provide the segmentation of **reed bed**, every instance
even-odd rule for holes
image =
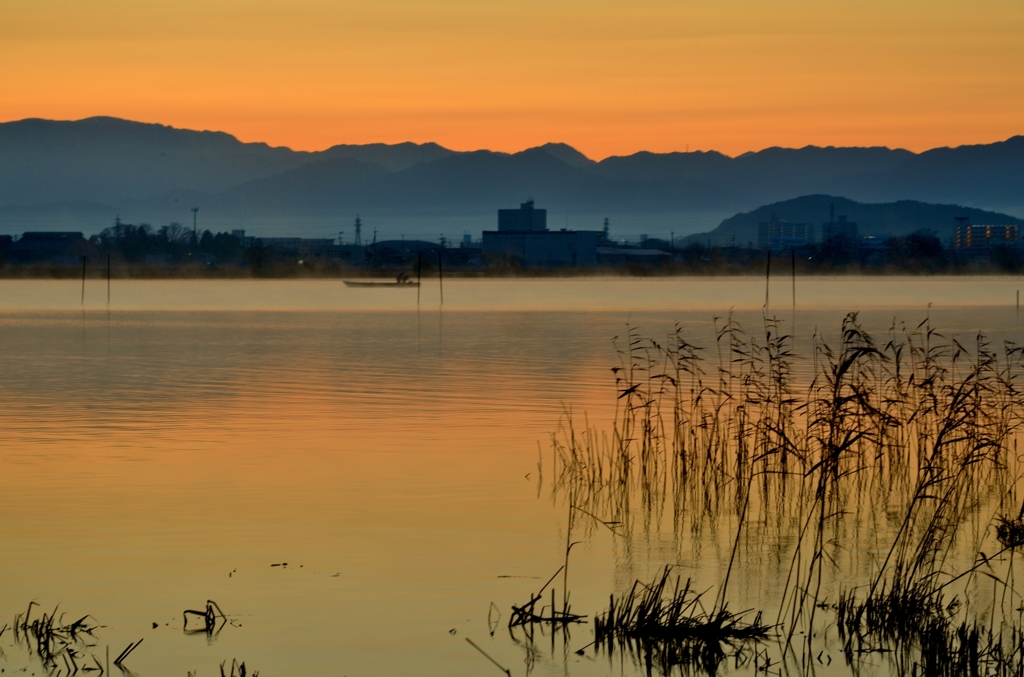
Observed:
[[[240,662],[236,659],[232,659],[229,667],[226,661],[220,663],[220,673],[221,677],[248,677],[258,677],[259,671],[247,672],[246,666],[245,662]]]
[[[83,671],[103,670],[101,663],[90,651],[96,647],[94,633],[98,626],[89,614],[71,622],[66,621],[58,606],[51,612],[35,611],[36,603],[30,602],[25,612],[16,615],[11,626],[14,642],[27,648],[39,661],[49,675],[63,674],[68,675]]]
[[[552,586],[550,593],[550,605],[544,605],[545,597],[544,592],[559,574],[565,570],[564,564],[552,576],[538,592],[531,594],[529,600],[522,605],[513,605],[508,624],[510,630],[517,627],[525,627],[528,635],[532,635],[532,626],[540,624],[547,624],[553,627],[564,627],[570,624],[582,623],[586,617],[573,612],[567,594],[563,597],[562,609],[558,609],[556,590]]]
[[[706,672],[714,674],[727,655],[723,648],[767,638],[771,628],[763,623],[760,612],[747,622],[748,612],[732,613],[725,602],[707,610],[702,601],[705,592],[695,592],[688,578],[681,588],[679,578],[669,588],[671,567],[667,565],[652,583],[646,584],[637,581],[626,595],[616,598],[613,594],[607,612],[595,618],[595,647],[612,651],[617,648],[641,654],[648,665],[656,664],[667,674],[675,665],[698,666]]]
[[[1019,385],[1023,351],[1009,342],[995,348],[980,334],[967,344],[937,332],[927,320],[916,326],[893,323],[883,339],[875,340],[851,313],[842,322],[837,342],[815,333],[811,354],[798,360],[781,321],[768,317],[752,335],[731,317],[715,318],[716,340],[710,350],[688,343],[680,326],[663,341],[644,337],[633,327],[617,340],[619,362],[614,368],[618,405],[610,431],[578,424],[570,410],[552,441],[553,492],[600,521],[613,524],[626,543],[669,530],[695,550],[710,541],[727,543],[710,612],[689,618],[706,623],[738,594],[729,584],[740,571],[755,581],[766,570],[755,561],[765,552],[783,574],[770,611],[780,636],[781,659],[803,670],[815,656],[814,640],[837,628],[848,662],[885,652],[899,673],[943,674],[952,664],[980,674],[1022,674],[1021,599],[1012,586],[1015,549],[1024,544],[1024,507],[1018,499],[1016,445],[1024,401]],[[692,609],[693,591],[660,607],[648,595],[664,592],[665,577],[614,603],[601,622],[628,637],[622,613]],[[810,371],[798,388],[794,370]]]

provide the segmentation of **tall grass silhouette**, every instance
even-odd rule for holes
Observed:
[[[612,524],[625,540],[643,539],[666,529],[695,546],[725,534],[729,545],[713,575],[714,599],[696,595],[690,581],[669,595],[668,570],[619,599],[595,619],[599,638],[638,637],[633,618],[670,618],[658,632],[647,626],[642,634],[648,665],[652,655],[669,656],[665,666],[697,663],[713,673],[714,643],[764,639],[770,627],[777,636],[781,661],[805,673],[832,633],[852,667],[869,656],[901,674],[1024,674],[1023,601],[1013,587],[1014,553],[1024,542],[1024,508],[1017,495],[1017,437],[1024,401],[1018,382],[1022,367],[1022,349],[1008,342],[996,349],[980,334],[967,346],[936,331],[927,319],[916,327],[895,323],[876,341],[852,313],[842,321],[838,342],[831,344],[816,332],[810,355],[798,359],[780,321],[766,316],[756,334],[749,334],[733,317],[715,318],[715,344],[708,349],[688,343],[680,326],[663,341],[644,337],[632,326],[617,340],[617,405],[610,429],[601,430],[567,411],[552,444],[553,494]],[[740,570],[748,580],[764,574],[756,561],[765,553],[781,563],[778,590],[770,608],[757,610],[773,620],[771,626],[724,615],[730,602],[750,607],[732,583]],[[655,651],[650,644],[672,639],[668,627],[703,627],[699,649]],[[605,649],[624,646],[606,640]]]

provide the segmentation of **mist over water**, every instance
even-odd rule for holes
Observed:
[[[495,668],[463,640],[469,636],[515,675],[524,673],[526,653],[503,629],[511,603],[522,603],[563,562],[566,506],[551,490],[549,441],[567,410],[598,429],[609,430],[616,405],[616,348],[632,326],[648,338],[665,338],[679,324],[690,343],[715,351],[715,318],[733,317],[751,336],[763,331],[764,280],[763,279],[446,280],[443,312],[436,289],[424,285],[417,313],[415,290],[353,290],[333,281],[115,281],[108,311],[105,286],[89,280],[83,310],[77,281],[0,281],[0,341],[5,365],[0,383],[0,537],[0,615],[21,612],[30,601],[99,619],[98,643],[116,654],[130,642],[146,639],[126,664],[138,675],[214,674],[221,661],[238,658],[264,675],[485,674]],[[926,319],[945,336],[972,346],[979,331],[995,346],[1021,337],[1014,299],[1021,280],[1004,278],[798,278],[794,312],[789,280],[772,280],[768,312],[794,333],[794,381],[809,380],[813,333],[837,343],[842,316],[858,309],[865,329],[881,341],[895,322],[914,327]],[[703,588],[718,585],[730,541],[727,526],[696,541],[657,520],[624,541],[598,528],[577,532],[570,583],[574,609],[591,617],[638,578],[648,580],[663,564],[675,564]],[[643,674],[628,658],[573,654],[593,639],[590,624],[576,628],[567,647],[534,656],[533,675]],[[768,576],[774,554],[753,551],[732,592],[742,609],[770,603],[783,583]],[[201,608],[214,599],[235,622],[210,639],[181,632],[181,610]],[[13,672],[29,662],[3,638],[0,665]],[[849,674],[838,652],[820,674]],[[492,638],[487,620],[491,601],[504,614]]]

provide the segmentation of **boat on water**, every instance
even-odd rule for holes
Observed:
[[[344,284],[348,287],[365,288],[419,288],[420,282],[402,281],[404,282],[390,281],[366,281],[344,280]]]

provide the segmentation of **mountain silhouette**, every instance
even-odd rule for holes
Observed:
[[[886,203],[864,203],[841,197],[818,194],[768,204],[751,211],[737,214],[722,221],[718,227],[709,232],[689,236],[688,241],[709,242],[718,245],[756,246],[758,235],[758,224],[769,220],[773,215],[781,220],[814,224],[820,239],[822,224],[828,221],[833,213],[857,224],[859,235],[882,235],[903,236],[920,231],[930,231],[943,240],[951,236],[957,217],[968,217],[968,223],[990,225],[1024,225],[1024,220],[1001,213],[956,205],[924,203],[919,201],[905,200]]]
[[[513,207],[529,197],[551,212],[552,227],[573,214],[573,223],[599,224],[603,216],[611,216],[616,227],[639,229],[644,222],[682,234],[710,228],[727,216],[807,195],[840,195],[864,203],[893,203],[906,200],[1024,213],[1024,136],[990,144],[935,149],[920,153],[888,148],[770,148],[733,157],[712,151],[677,153],[642,152],[595,161],[566,144],[550,143],[516,153],[450,150],[433,143],[338,145],[315,153],[244,142],[222,132],[183,130],[162,125],[99,117],[70,122],[33,119],[0,124],[0,230],[45,226],[54,219],[90,232],[109,224],[115,215],[138,222],[191,221],[190,207],[197,206],[207,227],[259,227],[264,222],[291,229],[346,221],[358,211],[382,224],[391,215],[407,218],[409,235],[418,232],[415,218],[424,217],[433,233],[439,224],[472,215],[474,227],[490,228],[498,207]]]
[[[244,144],[226,133],[193,131],[102,117],[66,122],[32,119],[0,124],[0,204],[34,204],[77,200],[110,203],[125,199],[150,197],[172,189],[188,189],[206,192],[216,192],[255,178],[278,174],[311,161],[309,154],[259,144]]]
[[[396,144],[336,145],[322,152],[324,158],[344,158],[378,165],[390,171],[400,171],[421,163],[433,161],[453,154],[454,152],[435,143],[416,144],[409,142]]]
[[[547,143],[537,148],[558,159],[569,166],[579,168],[589,168],[595,165],[596,162],[571,146],[563,143]]]

